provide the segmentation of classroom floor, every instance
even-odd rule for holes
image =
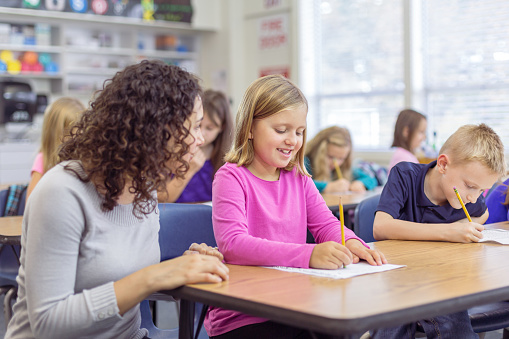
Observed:
[[[158,325],[162,328],[172,328],[177,326],[178,324],[176,313],[176,309],[173,303],[162,303],[158,306],[157,311]],[[484,337],[484,339],[502,339],[502,330],[487,333]],[[0,320],[0,337],[4,338],[6,330],[5,321],[4,323],[3,316]],[[3,296],[0,296],[0,302],[3,306]]]

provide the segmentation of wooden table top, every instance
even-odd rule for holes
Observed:
[[[22,224],[23,216],[7,216],[5,217],[0,217],[0,243],[7,244],[5,243],[16,245],[20,243],[20,241],[22,230]]]
[[[216,284],[200,284],[185,286],[167,293],[181,298],[235,310],[316,331],[335,335],[361,333],[369,329],[396,325],[438,315],[451,313],[492,302],[509,299],[509,246],[487,243],[462,244],[458,243],[390,240],[370,244],[384,253],[390,263],[407,265],[406,267],[385,272],[338,280],[256,267],[230,265],[230,281]],[[509,223],[487,224],[487,228],[509,228]]]

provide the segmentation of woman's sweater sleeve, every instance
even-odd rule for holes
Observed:
[[[120,319],[113,283],[109,282],[79,293],[75,293],[75,285],[78,257],[80,253],[80,245],[85,223],[84,216],[77,199],[69,189],[52,189],[44,191],[45,199],[37,199],[38,205],[31,204],[29,213],[25,215],[23,236],[25,243],[25,273],[27,307],[29,320],[35,337],[40,338],[68,338],[85,336],[89,331],[97,332],[98,328],[108,328]]]

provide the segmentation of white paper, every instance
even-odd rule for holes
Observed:
[[[507,245],[509,245],[509,231],[501,229],[486,229],[482,231],[483,237],[479,242],[496,242],[500,244]]]
[[[348,265],[346,268],[342,268],[334,270],[318,269],[310,269],[287,267],[280,266],[264,267],[289,272],[293,272],[317,276],[330,278],[337,279],[343,279],[350,278],[356,276],[387,271],[403,267],[406,265],[401,265],[385,264],[381,266],[373,266],[369,264],[364,262],[360,262],[360,263]]]

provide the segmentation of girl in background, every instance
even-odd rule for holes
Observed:
[[[319,191],[324,193],[352,191],[361,192],[375,188],[378,184],[377,179],[367,174],[359,168],[352,169],[352,145],[351,136],[348,130],[344,127],[332,126],[321,131],[310,141],[306,147],[306,157],[305,161],[307,170],[312,175],[314,183]]]
[[[212,200],[212,183],[215,173],[224,163],[224,156],[231,143],[231,133],[233,125],[228,98],[221,92],[212,90],[208,90],[204,92],[202,100],[203,104],[204,118],[202,124],[202,131],[205,142],[198,150],[191,160],[189,169],[184,178],[180,179],[174,178],[167,183],[167,187],[168,195],[159,194],[159,202],[203,202]]]
[[[350,230],[345,228],[345,246],[341,245],[341,223],[331,212],[312,181],[304,166],[304,151],[306,130],[307,102],[303,94],[292,82],[280,75],[270,75],[254,81],[247,89],[237,115],[233,145],[225,157],[226,163],[217,171],[213,184],[213,219],[214,235],[227,263],[243,265],[277,266],[334,269],[357,262],[361,259],[367,260],[371,265],[381,265],[386,262],[383,254],[370,248]],[[309,332],[303,330],[234,311],[211,307],[207,315],[205,326],[210,337],[223,339],[234,338],[310,338]],[[318,244],[306,244],[307,228],[312,234]]]
[[[85,110],[85,106],[77,99],[69,97],[62,97],[53,102],[47,109],[44,116],[41,139],[41,146],[39,152],[35,158],[31,173],[31,179],[27,189],[27,199],[37,184],[45,173],[59,162],[58,149],[62,142],[65,135],[69,134],[70,129],[72,124],[78,119],[81,112]]]
[[[414,110],[406,109],[399,113],[395,126],[393,143],[391,147],[395,147],[395,150],[392,156],[389,166],[389,171],[396,164],[402,161],[417,163],[419,162],[415,154],[416,150],[426,138],[427,120],[424,115]]]

